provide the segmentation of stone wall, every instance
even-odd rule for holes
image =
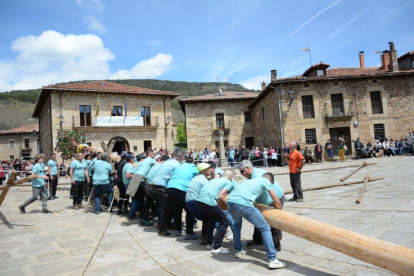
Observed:
[[[216,113],[224,113],[225,129],[229,128],[225,132],[224,140],[227,141],[229,146],[241,146],[245,144],[245,137],[254,137],[254,131],[253,122],[245,122],[244,115],[244,111],[251,111],[248,107],[251,100],[231,100],[233,101],[211,102],[198,102],[194,103],[190,102],[185,102],[186,114],[187,142],[187,147],[190,149],[196,149],[200,150],[205,148],[212,149],[216,149],[216,144],[219,140],[219,132],[214,130],[217,129],[216,122]]]
[[[0,135],[0,160],[9,160],[12,155],[14,159],[18,158],[21,159],[23,155],[21,151],[27,149],[31,149],[31,151],[25,151],[33,157],[38,153],[37,144],[37,137],[34,137],[32,133],[20,133],[18,134],[4,134]],[[29,148],[25,148],[25,139],[29,139]],[[10,141],[14,141],[14,144],[11,148]]]
[[[52,155],[51,154],[53,151],[53,147],[52,124],[52,117],[51,102],[51,98],[49,97],[46,102],[43,109],[39,119],[39,127],[40,139],[39,137],[40,143],[40,149],[41,153],[45,154],[46,159],[47,158]]]

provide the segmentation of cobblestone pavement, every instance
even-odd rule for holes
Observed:
[[[231,255],[213,255],[196,241],[185,241],[183,237],[159,237],[154,227],[145,227],[138,225],[136,220],[131,222],[127,221],[126,217],[113,214],[105,235],[85,275],[169,275],[143,249],[133,238],[148,250],[158,262],[178,275],[367,275],[388,275],[392,273],[286,233],[283,234],[282,251],[278,253],[278,259],[287,263],[287,268],[280,270],[268,270],[266,264],[266,255],[263,246],[248,248],[248,256],[235,260],[232,242],[224,241],[223,247],[231,249]],[[72,208],[67,185],[62,185],[58,191],[59,199],[47,202],[52,214],[44,214],[40,212],[41,202],[37,201],[26,208],[27,214],[20,214],[17,206],[31,195],[31,187],[12,187],[0,209],[0,275],[80,275],[94,247],[106,217],[105,212],[98,216],[92,213],[84,214],[82,210],[76,211]],[[366,160],[378,164],[365,167],[346,181],[363,179],[369,171],[371,178],[385,176],[384,180],[369,183],[361,204],[357,205],[355,201],[362,184],[305,192],[303,203],[285,203],[285,210],[302,216],[386,241],[414,248],[414,172],[413,167],[414,157],[397,157]],[[340,169],[306,173],[302,174],[303,187],[317,186],[327,184],[339,183],[339,179],[354,169],[349,167]],[[342,163],[330,163],[306,165],[305,170],[329,167],[337,167],[361,164],[361,160]],[[248,222],[244,222],[242,233],[243,243],[251,238],[253,227]],[[277,175],[276,179],[284,189],[290,189],[288,175]],[[271,172],[287,172],[287,168],[271,168]]]

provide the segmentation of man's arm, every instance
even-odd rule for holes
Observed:
[[[84,172],[86,180],[87,180],[87,183],[91,182],[90,181],[87,169],[85,168]]]
[[[281,210],[282,208],[282,206],[278,198],[273,190],[269,190],[268,192],[274,202],[273,204],[276,208]]]
[[[71,183],[74,184],[75,184],[75,181],[73,177],[73,168],[70,168],[69,173],[69,175],[71,179]]]

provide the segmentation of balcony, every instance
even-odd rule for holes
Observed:
[[[348,105],[344,102],[333,102],[329,103],[325,103],[325,116],[327,120],[339,121],[348,120],[352,118],[353,114],[349,105]]]
[[[223,131],[225,134],[226,136],[230,131],[230,123],[228,121],[216,120],[218,121],[214,121],[213,124],[212,129],[213,127],[213,133],[217,134],[221,131]]]
[[[130,116],[125,117],[123,116],[111,116],[107,124],[102,124],[102,122],[98,125],[95,117],[86,118],[82,118],[78,116],[72,116],[72,129],[78,130],[89,131],[98,131],[119,130],[142,131],[155,130],[159,127],[158,118],[159,117],[155,117],[155,125],[145,126],[144,127],[143,122],[139,123],[135,122],[136,117]]]
[[[304,105],[302,106],[303,112],[303,118],[306,119],[311,118],[315,118],[314,110],[314,106],[312,105]]]
[[[383,114],[383,106],[382,101],[371,101],[372,113],[373,114]]]

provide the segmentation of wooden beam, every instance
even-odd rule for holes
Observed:
[[[107,146],[105,142],[103,141],[101,141],[101,146],[104,152],[107,152]]]
[[[313,220],[260,204],[255,205],[262,213],[265,219],[270,226],[289,233],[315,243],[355,258],[401,275],[414,275],[414,250],[406,247],[386,242],[324,223]]]
[[[93,196],[94,196],[94,187],[92,187],[92,189],[86,204],[84,209],[84,213],[88,213],[90,204]]]
[[[114,146],[115,144],[115,140],[112,140],[108,147],[106,152],[109,154],[111,154]]]
[[[366,166],[366,162],[363,162],[360,166],[350,173],[344,177],[339,180],[342,182],[344,181],[354,174],[363,167]]]
[[[325,168],[310,170],[302,170],[302,173],[307,173],[321,171],[330,170],[334,170],[338,169],[354,167],[359,166],[357,165],[349,165],[347,166],[343,166],[333,167]],[[272,175],[285,175],[291,173],[289,172],[283,172],[279,173],[275,173]],[[378,163],[376,163],[368,163],[365,165],[374,165]]]
[[[356,204],[360,204],[360,203],[362,199],[363,194],[365,191],[368,181],[370,180],[369,173],[368,173],[364,180],[364,182],[363,186],[362,186],[360,191],[356,200]]]
[[[38,175],[37,174],[33,174],[28,177],[13,181],[15,177],[16,173],[16,172],[14,169],[11,174],[9,179],[8,178],[7,184],[6,186],[2,185],[0,188],[1,191],[2,189],[2,192],[0,196],[0,206],[1,206],[10,188],[10,187],[18,185],[29,181],[38,177]],[[11,182],[10,180],[11,178],[12,180]]]

